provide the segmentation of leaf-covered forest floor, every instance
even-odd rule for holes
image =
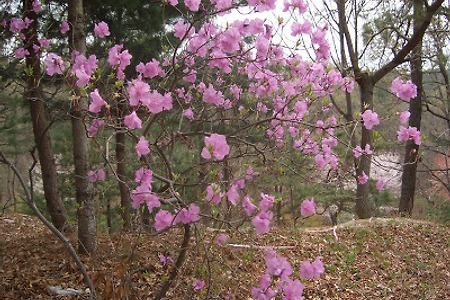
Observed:
[[[348,222],[337,229],[338,241],[326,227],[302,230],[276,229],[270,234],[255,237],[244,233],[228,233],[232,244],[259,246],[292,246],[276,250],[288,257],[297,275],[300,263],[305,260],[313,260],[320,255],[327,269],[319,280],[305,281],[304,299],[450,299],[450,229],[446,226],[405,219],[376,219]],[[89,299],[85,296],[57,296],[49,293],[49,287],[54,286],[84,290],[86,286],[73,260],[60,242],[36,218],[17,214],[0,216],[0,299]],[[182,228],[155,236],[144,233],[99,235],[99,251],[93,256],[81,256],[93,281],[100,299],[150,299],[168,277],[171,265],[164,267],[158,258],[158,254],[169,254],[175,259],[182,240]],[[216,241],[217,237],[225,232],[215,231],[206,231],[199,226],[195,230],[188,251],[187,259],[166,299],[226,299],[251,299],[250,294],[251,287],[257,285],[258,279],[264,272],[264,247],[247,248],[226,246],[221,248]],[[196,278],[206,281],[206,287],[198,292],[191,285]],[[72,234],[68,236],[72,243],[76,243],[76,236]]]

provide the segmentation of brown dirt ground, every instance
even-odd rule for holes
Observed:
[[[313,260],[320,255],[327,269],[319,280],[305,281],[304,299],[450,299],[450,229],[441,225],[403,219],[378,219],[374,221],[354,221],[338,228],[337,233],[340,239],[336,241],[330,230],[322,229],[304,230],[276,229],[270,234],[254,237],[244,232],[229,233],[230,241],[237,244],[261,246],[291,246],[294,248],[277,250],[288,257],[297,275],[300,263],[305,260]],[[58,286],[63,288],[86,289],[83,279],[73,260],[63,246],[36,218],[17,214],[0,216],[0,299],[88,299],[88,296],[57,296],[49,294],[48,286]],[[101,299],[144,299],[151,298],[167,277],[170,268],[162,266],[158,259],[158,254],[170,254],[175,260],[182,237],[182,229],[174,229],[161,235],[141,234],[119,234],[99,236],[99,251],[94,255],[82,257]],[[250,291],[264,271],[264,250],[260,248],[249,249],[245,248],[219,247],[215,241],[220,232],[213,232],[197,227],[191,241],[186,262],[166,299],[223,299],[228,295],[233,299],[251,299]],[[192,284],[195,278],[205,280],[207,286],[201,291],[193,291]],[[68,235],[71,242],[76,243],[76,235]]]

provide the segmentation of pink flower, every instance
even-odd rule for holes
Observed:
[[[171,256],[167,255],[168,256],[161,254],[159,254],[158,257],[162,265],[165,266],[169,264],[173,263],[173,260]]]
[[[99,128],[101,128],[105,123],[106,122],[102,119],[94,119],[91,125],[88,129],[88,136],[90,137],[94,137],[97,133]]]
[[[391,87],[391,90],[396,96],[402,100],[409,102],[413,98],[417,97],[417,86],[410,80],[409,80],[405,83],[399,78],[401,77],[398,77],[393,80]]]
[[[261,200],[259,204],[261,211],[265,212],[272,208],[275,201],[275,196],[270,195],[262,193],[259,195],[261,196]]]
[[[206,148],[205,146],[201,152],[201,156],[205,159],[210,159],[214,156],[217,160],[223,160],[225,156],[229,155],[230,149],[230,148],[228,144],[227,145],[226,137],[222,135],[217,134],[213,133],[210,137],[205,137],[204,139]]]
[[[106,175],[103,169],[101,168],[96,171],[91,170],[87,172],[88,180],[89,182],[94,183],[97,181],[104,181],[106,177]]]
[[[32,8],[35,13],[38,13],[42,11],[42,7],[40,1],[38,0],[34,0],[32,4]]]
[[[91,55],[88,60],[84,55],[75,52],[73,61],[74,61],[73,65],[70,71],[76,74],[77,79],[77,83],[76,83],[78,87],[83,87],[87,85],[97,66],[97,59],[95,55]]]
[[[145,65],[141,61],[136,68],[136,71],[146,78],[153,78],[157,76],[162,76],[166,73],[160,68],[158,60],[152,59],[152,61],[145,64]]]
[[[380,179],[376,182],[375,186],[378,191],[380,191],[384,190],[385,186],[385,184],[383,180],[381,179]]]
[[[364,155],[369,155],[373,154],[373,152],[369,144],[366,144],[364,151],[359,145],[354,148],[353,151],[355,158],[359,158],[361,155],[366,154]]]
[[[303,300],[302,295],[304,286],[298,279],[294,281],[290,280],[289,279],[287,285],[285,286],[283,290],[284,294],[284,300]]]
[[[99,38],[103,38],[110,35],[108,24],[105,22],[103,21],[95,25],[94,28],[94,32],[95,36]]]
[[[16,18],[12,18],[10,22],[10,31],[13,33],[17,33],[26,28],[26,24],[22,19]]]
[[[363,122],[364,120],[364,125],[366,129],[371,130],[374,126],[379,125],[380,121],[379,121],[377,113],[372,111],[373,110],[367,110],[362,114]]]
[[[221,247],[222,247],[228,243],[229,239],[230,238],[226,235],[220,235],[217,239],[217,244]]]
[[[218,91],[215,90],[213,86],[214,85],[209,84],[208,87],[203,90],[203,101],[206,103],[210,103],[215,105],[219,107],[219,106],[223,105],[224,101],[224,98],[222,92]]]
[[[301,263],[300,270],[300,275],[302,278],[309,279],[316,279],[320,277],[320,275],[324,273],[325,269],[323,264],[319,257],[317,257],[315,261],[312,263],[308,262],[310,261],[305,261]]]
[[[239,201],[239,197],[240,197],[238,192],[236,186],[232,185],[230,189],[226,194],[227,200],[234,206],[236,206],[238,199]]]
[[[362,185],[363,185],[367,183],[369,178],[368,175],[366,175],[364,171],[358,176],[358,183]]]
[[[256,216],[252,219],[251,223],[255,228],[255,233],[258,234],[264,234],[269,232],[269,229],[270,221],[273,217],[273,213],[270,211],[266,211],[268,212],[261,212]]]
[[[242,203],[242,206],[247,215],[247,216],[251,216],[253,213],[253,212],[257,207],[251,201],[249,196],[245,196]]]
[[[176,224],[180,223],[185,224],[196,222],[200,219],[199,215],[200,209],[197,205],[194,204],[190,204],[188,208],[189,209],[183,208],[176,214],[174,222]]]
[[[311,200],[305,199],[301,204],[301,215],[305,217],[308,216],[314,215],[316,213],[316,209],[315,205],[314,198],[309,199]]]
[[[201,0],[185,0],[185,4],[188,9],[193,12],[197,12],[199,9],[199,7]]]
[[[151,170],[146,168],[142,167],[135,172],[135,182],[150,185],[152,182],[152,178],[153,174]]]
[[[134,130],[132,129],[142,128],[142,123],[141,119],[137,116],[136,111],[133,111],[131,114],[124,117],[124,125],[128,127],[129,129]]]
[[[400,122],[402,124],[406,124],[409,120],[411,114],[408,110],[406,111],[401,112],[399,116]]]
[[[60,32],[63,34],[67,33],[70,29],[70,25],[65,21],[62,21],[60,24]]]
[[[146,137],[141,136],[135,148],[138,155],[140,157],[144,156],[150,153],[149,144],[149,142],[144,138]]]
[[[40,39],[39,42],[40,46],[44,48],[48,48],[50,45],[50,41],[46,38],[44,37]]]
[[[221,201],[223,196],[221,192],[220,186],[217,186],[219,185],[213,183],[206,188],[206,193],[207,193],[205,198],[206,200],[211,202],[211,201],[216,204],[219,204]]]
[[[16,49],[14,52],[15,57],[18,59],[22,59],[31,54],[29,52],[28,50],[21,47],[21,48]]]
[[[65,64],[61,57],[59,56],[54,53],[49,53],[45,58],[44,60],[44,64],[46,68],[46,72],[49,76],[53,76],[55,74],[62,74],[65,68]]]
[[[194,116],[192,108],[188,108],[184,113],[183,116],[190,120],[191,120],[195,117]]]
[[[99,169],[98,169],[96,173],[97,173],[97,179],[100,181],[104,181],[106,179],[106,175],[105,171],[101,168]]]
[[[419,130],[415,127],[412,127],[410,126],[407,128],[400,126],[399,130],[397,131],[398,137],[398,141],[403,142],[401,141],[406,141],[410,139],[412,139],[416,145],[421,145],[421,134]]]
[[[156,214],[154,219],[155,223],[154,225],[157,232],[159,232],[171,226],[174,219],[174,217],[169,211],[163,210],[161,210]]]
[[[205,282],[203,280],[195,279],[193,283],[192,284],[193,289],[197,291],[203,289],[205,286]]]
[[[145,184],[141,184],[141,185],[132,190],[130,197],[132,200],[132,207],[135,209],[139,208],[139,207],[142,203],[146,203],[148,209],[151,214],[154,208],[160,207],[161,204],[157,195],[153,194],[151,191],[150,185]]]
[[[90,96],[92,100],[91,104],[89,106],[88,110],[92,113],[98,113],[101,111],[102,107],[106,105],[107,104],[100,95],[97,88],[94,91],[90,93]]]
[[[185,36],[186,34],[186,39],[187,38],[191,37],[194,32],[194,30],[193,26],[189,23],[185,23],[181,20],[179,20],[174,26],[175,31],[174,36],[179,39],[182,40]],[[189,33],[188,31],[189,29]]]
[[[149,95],[149,97],[147,98],[142,99],[141,101],[147,108],[151,113],[156,114],[161,112],[165,110],[170,110],[173,108],[172,99],[171,93],[169,92],[163,95],[156,91],[152,91]]]

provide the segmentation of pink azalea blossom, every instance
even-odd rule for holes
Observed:
[[[265,212],[272,208],[274,204],[275,200],[275,196],[270,195],[262,193],[260,194],[261,200],[259,206],[261,210],[261,211]]]
[[[374,126],[379,125],[380,122],[378,118],[378,114],[377,113],[372,111],[373,110],[366,110],[362,115],[363,120],[365,128],[369,130],[371,130]]]
[[[88,129],[88,136],[92,138],[93,137],[97,134],[98,130],[105,124],[105,121],[102,119],[94,119],[91,125]]]
[[[245,196],[242,203],[242,206],[247,215],[247,216],[251,216],[256,208],[257,208],[251,201],[249,196]]]
[[[152,213],[153,209],[159,207],[160,207],[161,204],[157,195],[156,195],[151,192],[151,188],[149,185],[145,184],[141,184],[141,185],[132,190],[130,197],[132,200],[132,207],[135,209],[139,208],[139,207],[142,203],[146,203],[149,212]]]
[[[135,172],[135,182],[149,185],[153,182],[152,181],[153,174],[151,170],[144,167],[142,167]]]
[[[190,120],[192,120],[194,118],[194,114],[192,108],[188,108],[184,113],[183,116]]]
[[[132,113],[124,117],[124,125],[128,127],[131,130],[139,128],[142,128],[142,123],[141,119],[137,116],[136,111],[133,111]]]
[[[300,275],[302,278],[309,279],[316,279],[320,277],[320,275],[324,273],[325,269],[320,257],[317,257],[315,261],[312,263],[308,262],[310,261],[305,261],[301,263],[300,270]]]
[[[166,266],[173,263],[174,262],[171,256],[167,255],[159,254],[158,257],[160,261],[163,266]]]
[[[407,124],[409,120],[411,113],[407,110],[408,111],[404,111],[399,114],[400,123],[403,124]]]
[[[67,33],[70,29],[70,27],[69,23],[65,22],[67,21],[62,21],[60,24],[60,32],[63,34]]]
[[[205,199],[216,204],[219,204],[221,201],[223,196],[221,192],[220,186],[217,186],[219,185],[213,183],[206,188],[206,195]]]
[[[217,244],[221,247],[222,247],[228,243],[229,239],[230,238],[226,235],[222,235],[224,234],[220,235],[217,239]]]
[[[42,7],[40,1],[38,0],[34,0],[32,4],[32,8],[35,13],[38,13],[42,11]]]
[[[270,221],[273,217],[273,213],[270,211],[266,211],[268,212],[261,212],[256,216],[252,219],[251,223],[255,228],[255,233],[258,234],[264,234],[269,232],[269,229]]]
[[[385,184],[383,180],[381,179],[380,179],[376,182],[375,186],[378,191],[380,191],[384,190],[385,186]]]
[[[174,218],[174,216],[168,211],[164,210],[160,210],[155,216],[154,221],[155,221],[154,226],[156,231],[159,232],[166,229],[172,225]]]
[[[194,204],[190,204],[188,208],[183,208],[176,214],[174,222],[176,224],[180,223],[185,224],[196,222],[200,219],[199,212],[200,212],[200,208],[196,205]]]
[[[188,9],[193,12],[197,12],[199,9],[199,7],[201,0],[185,0],[185,4]]]
[[[166,73],[160,68],[158,60],[152,59],[153,60],[145,64],[141,62],[136,68],[136,71],[146,78],[153,78],[157,76],[162,76]]]
[[[102,21],[94,26],[94,35],[99,38],[103,38],[110,35],[109,28],[108,24],[106,22]]]
[[[417,86],[410,80],[406,81],[408,82],[404,82],[399,78],[401,77],[398,77],[393,80],[391,87],[391,90],[396,96],[402,100],[409,102],[413,98],[417,97]]]
[[[412,127],[410,126],[407,128],[400,126],[399,130],[397,131],[398,137],[398,141],[403,142],[401,141],[406,141],[410,139],[412,139],[416,145],[421,145],[421,134],[419,130],[415,127]]]
[[[101,111],[102,107],[106,105],[107,104],[105,100],[101,97],[98,91],[98,89],[95,89],[94,91],[90,93],[90,97],[92,100],[92,101],[89,106],[88,110],[92,113],[98,113]]]
[[[231,187],[226,194],[227,200],[234,206],[236,206],[240,196],[237,190],[236,186],[232,185]]]
[[[205,282],[203,280],[195,279],[193,283],[192,284],[193,289],[197,291],[203,289],[205,286]]]
[[[288,282],[286,286],[285,286],[283,290],[284,296],[283,300],[303,300],[302,295],[304,286],[298,279],[294,281],[292,280],[288,280]]]
[[[305,217],[308,216],[314,215],[316,212],[316,208],[314,200],[314,198],[309,199],[311,200],[305,199],[301,204],[301,215]]]
[[[101,168],[96,171],[91,170],[87,172],[88,181],[92,183],[94,183],[98,181],[103,181],[106,179],[106,175],[103,169]]]
[[[201,153],[201,156],[205,159],[210,159],[214,157],[218,160],[223,160],[225,156],[229,155],[230,149],[230,148],[228,144],[227,145],[226,137],[222,135],[217,134],[213,133],[210,137],[205,137],[204,139],[205,143],[205,147],[203,149]]]
[[[16,18],[12,18],[10,22],[10,26],[9,27],[11,32],[13,33],[17,33],[26,28],[26,24],[22,19]]]
[[[21,48],[16,49],[14,52],[14,54],[17,59],[21,59],[25,58],[25,57],[30,55],[30,52],[28,50],[21,47]]]
[[[358,177],[358,183],[362,185],[366,184],[367,183],[369,178],[367,174],[363,171]]]
[[[46,72],[49,76],[53,76],[55,74],[62,74],[65,68],[65,64],[61,57],[59,56],[54,53],[49,53],[45,58],[44,60],[44,64],[46,68]]]
[[[104,181],[106,179],[106,175],[105,171],[101,168],[99,169],[98,169],[96,173],[97,173],[97,179],[100,181]]]
[[[47,38],[43,37],[39,40],[40,47],[41,46],[43,48],[49,48],[50,46],[50,42]]]
[[[144,156],[150,153],[149,144],[149,142],[144,138],[146,137],[141,136],[135,148],[138,155],[140,157]]]

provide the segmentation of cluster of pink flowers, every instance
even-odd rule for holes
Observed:
[[[422,141],[421,140],[421,133],[416,127],[412,127],[410,126],[407,128],[403,126],[400,126],[399,130],[397,131],[398,137],[398,141],[403,142],[401,141],[406,141],[410,139],[413,140],[416,145],[421,145]]]
[[[201,156],[205,159],[210,159],[213,157],[218,160],[223,160],[230,152],[230,148],[228,144],[227,145],[226,137],[223,135],[213,133],[211,136],[203,138],[205,142],[205,146],[201,152]]]
[[[265,260],[266,264],[266,273],[259,278],[259,287],[253,287],[251,291],[252,296],[261,300],[270,300],[275,298],[279,294],[283,295],[283,299],[288,300],[301,300],[304,287],[300,280],[291,278],[294,272],[293,268],[286,258],[278,255],[273,249],[269,248],[266,252]],[[306,279],[317,279],[320,275],[324,273],[325,269],[321,260],[318,256],[315,261],[311,263],[308,261],[302,262],[300,266],[300,277]]]
[[[94,183],[98,181],[103,181],[106,179],[106,175],[105,171],[101,168],[95,171],[92,170],[88,171],[87,175],[88,179],[89,182]]]
[[[417,86],[410,80],[404,82],[399,78],[401,77],[398,77],[393,80],[391,87],[391,91],[400,99],[408,102],[412,99],[416,97],[417,97]]]
[[[369,144],[366,144],[364,149],[362,149],[360,145],[356,146],[353,150],[354,156],[356,158],[358,158],[363,155],[369,155],[373,154],[373,152]]]

